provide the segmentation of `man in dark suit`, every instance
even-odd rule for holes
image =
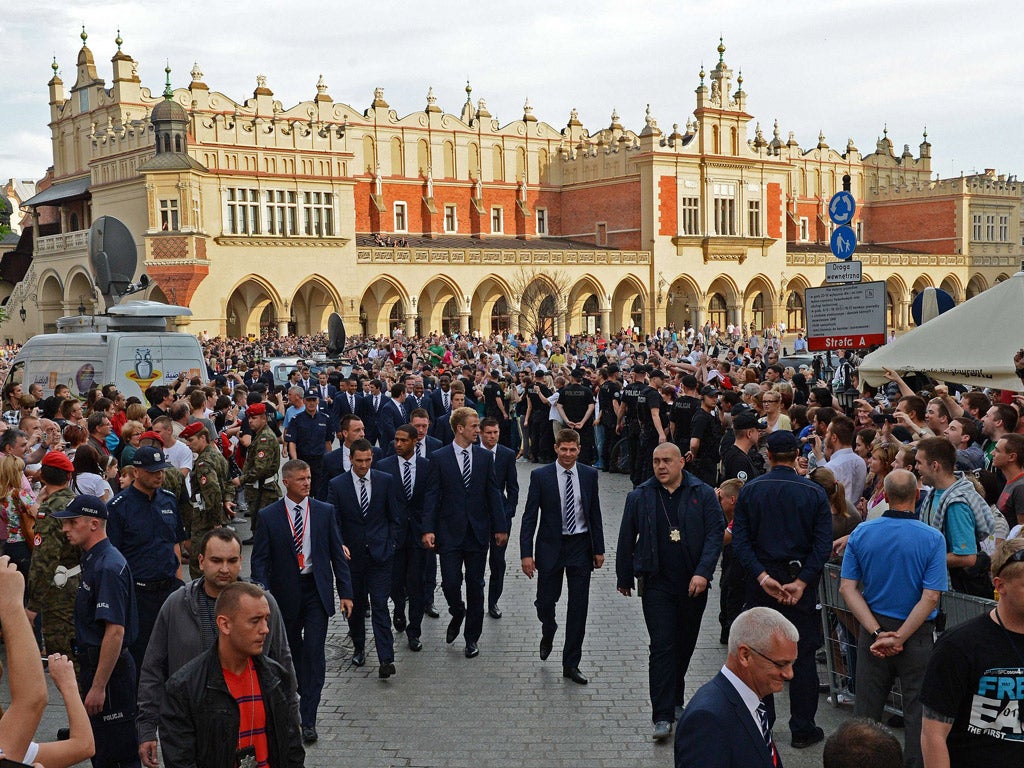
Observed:
[[[396,428],[409,422],[403,403],[406,397],[405,383],[397,383],[390,388],[391,399],[384,398],[379,411],[379,442],[382,449],[387,451],[393,442]]]
[[[518,504],[519,488],[516,467],[516,453],[500,443],[500,422],[494,418],[486,418],[481,421],[480,445],[494,454],[494,468],[496,479],[504,501],[504,511],[509,531]],[[500,619],[502,615],[497,603],[502,595],[506,563],[506,554],[507,544],[499,546],[493,539],[489,545],[488,613],[492,618]]]
[[[349,563],[353,585],[354,605],[348,621],[353,644],[353,666],[360,667],[365,664],[365,615],[368,593],[373,633],[379,664],[378,677],[385,679],[395,674],[394,657],[394,644],[387,604],[391,589],[393,560],[404,513],[397,492],[397,485],[389,474],[370,469],[373,458],[372,448],[366,440],[358,440],[351,445],[351,470],[330,481],[327,500],[335,509]]]
[[[410,420],[413,411],[417,409],[422,409],[428,414],[428,419],[433,420],[433,410],[434,404],[429,395],[425,392],[423,378],[417,375],[412,379],[413,393],[407,396],[406,409],[410,416]]]
[[[447,421],[450,416],[452,408],[451,376],[447,374],[441,374],[438,379],[438,388],[431,390],[428,395],[431,405],[430,410],[432,429],[436,427],[439,422]]]
[[[680,717],[675,735],[675,768],[782,768],[782,762],[772,738],[773,713],[764,699],[782,690],[784,682],[791,679],[797,654],[798,633],[796,627],[778,612],[766,607],[754,607],[740,614],[731,626],[727,661],[719,673],[697,691]]]
[[[393,564],[391,597],[394,603],[394,627],[397,632],[406,631],[409,649],[415,652],[422,650],[421,629],[426,601],[424,586],[427,552],[422,542],[422,514],[429,464],[427,459],[416,457],[417,431],[410,425],[402,425],[397,429],[394,441],[395,453],[380,461],[377,468],[393,477],[405,509],[404,526],[399,538]],[[405,609],[407,597],[409,606],[407,620]]]
[[[329,484],[333,479],[351,469],[351,462],[350,457],[351,447],[356,441],[365,439],[364,424],[358,416],[351,414],[346,414],[342,419],[338,432],[341,442],[341,446],[326,454],[323,461],[323,470],[324,480],[320,500],[326,501]],[[373,446],[372,451],[374,464],[384,455],[379,447]]]
[[[329,383],[329,377],[327,372],[321,371],[317,376],[317,381],[315,390],[320,399],[321,410],[322,409],[329,413],[333,413],[333,403],[338,394],[337,388]]]
[[[478,642],[482,629],[484,609],[483,582],[489,541],[493,538],[498,545],[507,543],[508,533],[503,501],[493,469],[493,454],[474,444],[479,434],[479,416],[472,408],[459,408],[452,412],[451,423],[454,434],[453,443],[435,452],[429,462],[427,490],[424,504],[422,541],[426,547],[438,549],[442,576],[442,587],[452,618],[446,633],[446,643],[453,643],[465,618],[466,658],[475,658],[479,653]],[[463,570],[466,583],[466,601],[462,599]]]
[[[369,382],[369,393],[363,397],[362,410],[359,414],[364,424],[366,438],[373,446],[378,444],[380,433],[380,411],[385,399],[382,393],[383,383],[376,379]]]
[[[417,438],[413,453],[419,458],[429,458],[433,452],[443,447],[443,443],[437,438],[428,434],[431,425],[430,420],[424,409],[417,409],[410,413],[410,423],[416,430]],[[426,550],[424,556],[424,573],[423,577],[424,603],[424,613],[432,618],[440,618],[434,604],[434,596],[437,584],[437,573],[438,567],[436,550]]]
[[[332,406],[332,422],[335,428],[339,441],[344,440],[340,433],[342,421],[346,415],[360,415],[362,411],[362,405],[363,395],[358,392],[358,377],[354,374],[342,383],[342,390],[335,396]]]
[[[532,471],[520,534],[521,566],[528,578],[538,575],[536,608],[542,627],[539,658],[546,660],[551,651],[556,628],[555,607],[562,591],[563,573],[568,586],[568,597],[565,638],[562,658],[563,676],[581,685],[587,684],[587,679],[579,670],[588,610],[590,581],[593,569],[602,567],[605,551],[598,485],[598,471],[577,461],[580,450],[580,437],[576,431],[565,429],[556,436],[556,462]]]
[[[417,408],[409,411],[410,417],[409,423],[416,429],[417,436],[414,451],[417,458],[428,458],[436,450],[443,446],[440,440],[428,434],[430,426],[430,418],[428,412],[422,408]]]
[[[450,422],[450,412],[447,416],[439,417],[433,426],[433,436],[437,439],[444,445],[450,445],[454,439],[454,432]],[[452,412],[462,407],[471,407],[468,402],[463,388],[461,382],[455,382],[450,392],[450,400]]]
[[[353,607],[352,581],[333,507],[310,498],[311,476],[308,464],[300,460],[290,460],[282,468],[282,478],[286,491],[286,497],[258,511],[260,523],[256,530],[251,569],[252,580],[269,588],[281,608],[298,682],[303,741],[308,744],[317,741],[316,716],[326,673],[325,646],[328,620],[336,611],[332,592],[336,589],[343,615],[350,615]]]

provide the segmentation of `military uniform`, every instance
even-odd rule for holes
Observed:
[[[242,472],[241,479],[248,508],[253,514],[253,528],[255,532],[259,510],[279,499],[282,494],[276,479],[281,460],[280,445],[274,433],[268,426],[254,436],[248,450]]]
[[[198,565],[198,555],[203,536],[209,531],[225,523],[227,519],[225,503],[233,501],[235,493],[230,479],[226,460],[211,444],[196,458],[191,475],[193,516],[192,517],[189,570],[192,578],[198,578],[202,573]]]
[[[194,512],[185,477],[177,467],[169,466],[164,471],[164,480],[162,489],[171,493],[177,502],[178,512],[186,534],[190,531]]]
[[[34,546],[26,591],[27,609],[41,614],[43,638],[47,654],[61,653],[75,660],[74,647],[75,634],[74,615],[75,601],[80,579],[78,573],[67,577],[63,587],[56,586],[53,580],[59,566],[67,570],[80,569],[81,549],[68,542],[62,531],[61,521],[51,517],[52,512],[65,509],[77,494],[65,487],[53,493],[40,503],[35,527]]]

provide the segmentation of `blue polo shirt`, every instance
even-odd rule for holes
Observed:
[[[97,648],[101,646],[107,624],[121,625],[125,628],[122,649],[134,642],[137,634],[137,623],[133,579],[132,574],[124,557],[113,545],[109,539],[104,539],[82,554],[81,560],[82,570],[79,587],[76,597],[75,612],[76,644],[81,648]]]
[[[941,532],[918,520],[882,516],[859,524],[850,535],[842,562],[841,578],[861,581],[862,595],[873,613],[899,620],[905,620],[920,598],[923,589],[942,591],[947,590],[946,541]],[[929,613],[928,620],[934,619],[937,609]]]
[[[295,443],[297,456],[323,456],[326,452],[326,443],[329,433],[329,419],[326,414],[318,410],[311,416],[304,408],[303,411],[293,416],[287,427],[285,435],[285,442]]]
[[[179,513],[174,495],[165,489],[158,489],[151,499],[132,485],[122,491],[108,505],[107,533],[111,542],[124,556],[130,566],[133,578],[141,582],[161,581],[174,578],[180,565],[174,546],[187,539]]]

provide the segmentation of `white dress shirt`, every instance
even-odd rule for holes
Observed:
[[[302,551],[304,562],[304,566],[299,573],[306,574],[311,573],[313,569],[311,539],[311,523],[309,509],[309,498],[296,502],[286,496],[284,500],[286,507],[286,512],[289,517],[290,530],[294,531],[294,527],[295,509],[296,505],[300,506],[304,525],[303,536]]]
[[[555,462],[557,482],[562,508],[562,535],[577,534],[587,532],[588,528],[581,498],[581,487],[578,469],[575,462],[568,470],[560,464]],[[570,471],[572,475],[574,502],[575,530],[570,532],[566,529],[565,506],[565,471]]]

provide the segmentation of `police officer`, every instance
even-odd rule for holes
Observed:
[[[617,393],[618,411],[618,421],[616,429],[616,433],[627,440],[627,451],[629,458],[629,467],[631,480],[636,477],[637,456],[640,431],[638,400],[639,395],[646,385],[645,380],[647,372],[646,366],[636,364],[630,371],[631,380]],[[640,483],[634,481],[634,487]]]
[[[701,408],[693,416],[690,426],[691,432],[689,448],[685,456],[690,471],[710,486],[716,486],[720,453],[720,445],[724,431],[718,409],[719,390],[710,384],[701,389]]]
[[[607,379],[599,386],[597,398],[600,417],[600,424],[604,433],[601,454],[598,458],[600,468],[604,471],[611,471],[611,450],[616,440],[615,430],[617,422],[617,418],[615,406],[617,394],[622,386],[619,380],[619,366],[613,363],[608,365],[605,369]]]
[[[246,416],[253,434],[243,467],[241,478],[247,506],[252,513],[252,531],[256,530],[259,510],[281,498],[281,491],[276,479],[281,463],[280,445],[276,436],[268,425],[267,408],[263,402],[248,406]],[[242,544],[253,544],[252,537]]]
[[[530,374],[525,377],[524,384],[528,402],[526,417],[529,436],[529,460],[534,463],[551,461],[554,456],[542,453],[547,444],[544,439],[545,431],[550,433],[549,420],[549,404],[547,399],[553,394],[551,389]]]
[[[96,751],[92,761],[94,768],[120,767],[129,768],[140,766],[135,728],[137,668],[127,648],[134,641],[137,630],[137,617],[132,575],[126,560],[107,537],[108,507],[96,496],[82,495],[72,500],[66,508],[52,513],[53,518],[61,520],[62,529],[70,544],[82,548],[81,577],[75,604],[75,636],[81,670],[79,676],[80,689],[85,693],[84,703],[92,724]]]
[[[751,457],[750,452],[757,444],[758,438],[758,420],[756,414],[747,408],[734,415],[732,421],[734,437],[733,443],[721,450],[720,471],[720,481],[736,478],[744,482],[754,479],[762,473],[757,467]]]
[[[74,660],[74,609],[79,580],[81,550],[69,542],[63,534],[61,520],[51,517],[54,512],[64,510],[76,496],[68,487],[74,466],[62,451],[50,451],[43,459],[39,475],[44,487],[38,497],[39,505],[34,532],[34,546],[29,573],[26,594],[26,605],[29,613],[42,613],[42,633],[47,654],[63,654]]]
[[[133,456],[132,465],[135,471],[134,482],[110,501],[107,533],[111,542],[124,556],[129,565],[134,583],[138,612],[138,633],[130,648],[137,669],[141,666],[156,617],[166,598],[184,583],[181,579],[181,545],[186,539],[174,496],[162,488],[165,467],[170,466],[162,450],[150,447],[140,447]]]
[[[311,495],[316,498],[321,498],[321,484],[323,480],[323,460],[326,453],[330,451],[334,435],[330,428],[330,419],[323,411],[319,410],[319,398],[315,390],[310,390],[303,396],[304,410],[292,417],[284,436],[289,458],[293,460],[298,459],[304,461],[309,465],[311,474]]]
[[[583,368],[577,367],[570,373],[571,381],[560,390],[556,406],[567,428],[575,430],[581,438],[579,461],[589,466],[595,463],[595,440],[593,420],[595,402],[591,386],[583,384],[586,374]]]
[[[222,454],[211,445],[209,431],[199,422],[194,422],[181,431],[181,435],[196,456],[190,477],[192,502],[194,510],[191,531],[190,553],[196,553],[189,560],[190,575],[194,579],[203,575],[198,563],[199,546],[206,532],[222,525],[234,516],[234,505],[235,491],[230,479],[227,463]]]
[[[667,441],[662,415],[662,411],[666,404],[660,390],[664,383],[665,375],[661,370],[654,369],[649,372],[649,384],[642,388],[636,398],[638,416],[640,424],[640,433],[638,441],[637,457],[631,478],[635,487],[653,475],[652,461],[655,448],[660,444]]]
[[[185,478],[180,469],[170,464],[164,471],[163,489],[171,493],[175,498],[182,523],[187,536],[190,529],[193,512],[191,500]],[[165,444],[160,434],[151,430],[141,433],[139,447],[149,446],[163,451]]]
[[[797,474],[794,467],[801,443],[790,431],[780,430],[769,434],[767,441],[769,472],[746,484],[739,493],[733,520],[733,554],[746,572],[746,607],[765,606],[778,610],[796,626],[799,632],[798,654],[790,687],[792,746],[798,749],[810,746],[825,738],[822,729],[815,724],[818,696],[818,681],[814,652],[822,644],[821,623],[816,605],[820,576],[832,550],[832,527],[829,501],[822,487]]]

